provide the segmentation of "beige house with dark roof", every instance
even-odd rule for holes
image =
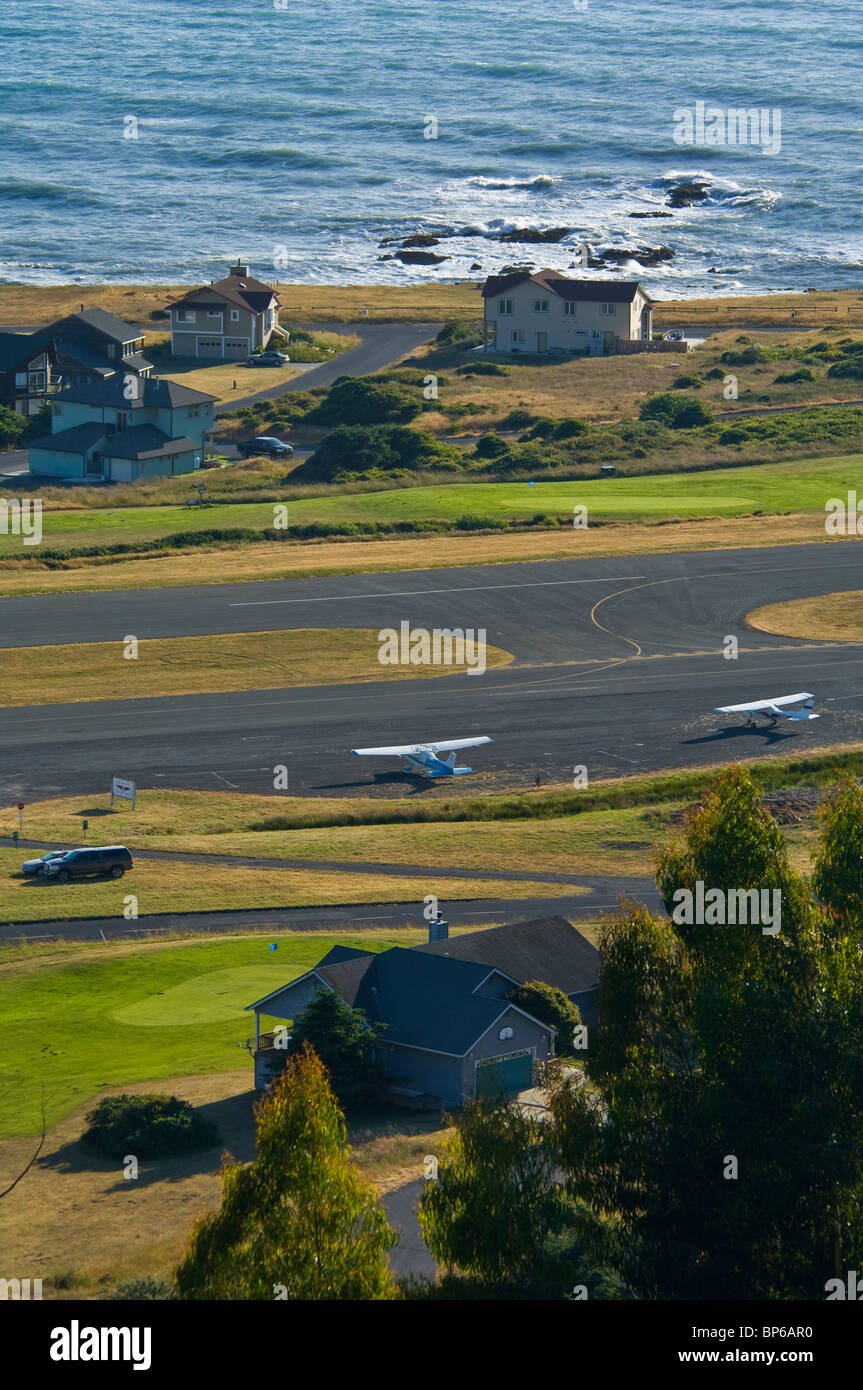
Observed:
[[[650,343],[653,330],[653,302],[638,282],[572,280],[553,269],[532,273],[526,271],[488,278],[483,286],[484,312],[484,350],[489,352],[542,354],[551,353],[598,355],[633,350],[631,344]]]
[[[167,307],[171,324],[171,355],[221,360],[239,360],[247,357],[260,348],[265,348],[274,332],[283,333],[278,324],[278,296],[273,287],[252,277],[248,266],[237,261],[225,279],[193,290]]]

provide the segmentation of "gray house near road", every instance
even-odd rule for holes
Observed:
[[[287,1051],[276,1046],[275,1032],[261,1032],[260,1017],[290,1021],[300,1014],[319,989],[333,989],[385,1030],[375,1050],[394,1100],[411,1104],[436,1103],[455,1107],[468,1098],[497,1091],[518,1091],[531,1086],[534,1062],[554,1056],[554,1030],[509,1001],[505,995],[528,979],[541,979],[562,989],[582,1007],[586,1022],[594,1018],[592,1004],[599,977],[599,956],[594,947],[562,917],[555,917],[435,940],[413,948],[394,947],[380,954],[336,945],[312,970],[247,1007],[255,1013],[255,1086],[261,1088],[282,1070]]]
[[[168,380],[116,373],[101,383],[71,387],[52,398],[52,433],[33,441],[30,447],[30,471],[85,482],[133,481],[137,478],[188,473],[199,467],[205,456],[208,435],[213,425],[214,397]]]
[[[273,333],[288,337],[278,324],[278,295],[272,286],[251,276],[249,266],[238,262],[230,267],[229,275],[221,280],[192,290],[166,307],[170,320],[172,355],[216,360],[241,360],[261,348],[266,348]]]

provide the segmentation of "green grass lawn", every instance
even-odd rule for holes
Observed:
[[[0,1135],[30,1134],[39,1131],[42,1088],[49,1126],[81,1104],[97,1099],[100,1091],[150,1079],[158,1091],[160,1078],[219,1072],[238,1066],[244,1057],[236,1046],[254,1033],[254,1018],[243,1007],[308,970],[336,942],[376,950],[418,942],[424,935],[420,931],[386,935],[368,932],[360,936],[300,933],[153,946],[127,945],[71,948],[50,959],[37,955],[0,967],[4,1003],[0,1027]]]
[[[343,520],[454,520],[469,513],[511,520],[527,520],[537,513],[569,516],[575,505],[586,505],[591,520],[632,520],[811,511],[823,513],[827,501],[859,486],[860,457],[843,456],[825,460],[801,460],[731,469],[568,482],[470,483],[298,499],[289,504],[289,524]],[[49,510],[43,515],[43,543],[47,546],[75,547],[150,540],[181,531],[242,526],[261,530],[274,524],[273,502],[215,505],[200,510],[181,507],[129,507],[110,510]],[[39,561],[39,546],[24,547],[19,536],[0,535],[0,555]]]

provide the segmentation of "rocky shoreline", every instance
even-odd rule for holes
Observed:
[[[380,261],[398,261],[406,265],[437,265],[453,258],[444,251],[430,250],[449,240],[475,238],[503,245],[562,245],[577,234],[577,228],[567,225],[544,228],[526,225],[499,232],[490,231],[474,226],[438,230],[434,232],[416,232],[402,238],[385,236],[379,243],[380,248],[394,248],[379,256]],[[573,244],[573,249],[579,252],[579,258],[570,263],[570,269],[585,265],[590,269],[618,271],[633,262],[646,269],[658,267],[672,260],[676,252],[668,245],[653,246],[647,245],[618,247],[610,245],[596,250],[582,242]],[[697,206],[709,197],[709,184],[705,180],[693,179],[677,182],[667,189],[666,202],[669,208],[680,209]],[[631,219],[673,218],[674,212],[662,209],[633,210],[625,215]],[[517,265],[501,267],[498,274],[536,268],[533,262],[522,262]],[[471,265],[470,270],[483,271],[483,263],[477,260]]]

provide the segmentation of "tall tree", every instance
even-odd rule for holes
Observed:
[[[515,1280],[526,1272],[536,1259],[539,1238],[545,1235],[559,1199],[545,1125],[512,1102],[480,1100],[468,1102],[459,1118],[454,1138],[447,1141],[436,1179],[426,1182],[419,1209],[420,1226],[430,1251],[443,1265],[489,1281]]]
[[[308,1045],[297,1055],[291,1057],[270,1095],[256,1107],[257,1157],[245,1167],[227,1157],[222,1170],[222,1203],[219,1210],[196,1221],[186,1253],[174,1277],[179,1297],[192,1300],[232,1299],[357,1300],[395,1298],[397,1290],[388,1269],[387,1252],[397,1242],[373,1188],[359,1177],[347,1147],[344,1119],[331,1090],[324,1065]]]
[[[320,987],[305,1008],[293,1022],[289,1053],[299,1053],[308,1044],[313,1048],[328,1070],[331,1084],[341,1104],[347,1109],[374,1104],[380,1101],[384,1087],[383,1071],[373,1058],[374,1046],[384,1030],[381,1025],[371,1024],[362,1010],[353,1008],[334,989]]]
[[[619,1218],[622,1271],[641,1296],[722,1298],[823,1297],[825,1282],[842,1266],[858,1267],[863,1251],[863,964],[860,951],[839,918],[827,919],[802,879],[790,868],[780,831],[766,813],[749,774],[735,767],[720,777],[715,792],[688,827],[684,843],[662,854],[657,877],[671,921],[657,921],[634,907],[607,933],[602,944],[601,1025],[587,1054],[586,1068],[595,1092],[563,1088],[553,1099],[556,1141],[574,1193]],[[698,884],[724,895],[751,889],[781,892],[781,930],[767,935],[756,922],[672,920],[680,889],[695,893]]]
[[[828,792],[821,807],[822,829],[820,848],[814,867],[813,886],[835,921],[856,930],[858,937],[863,936],[863,790],[849,774],[843,774]]]

